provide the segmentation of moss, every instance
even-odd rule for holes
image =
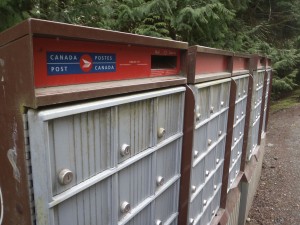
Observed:
[[[297,89],[291,93],[292,94],[284,98],[277,101],[273,101],[271,104],[271,111],[272,113],[285,109],[298,105],[300,105],[300,88]]]

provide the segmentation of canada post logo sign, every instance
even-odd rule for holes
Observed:
[[[95,73],[112,72],[116,72],[116,55],[109,53],[90,53],[68,52],[47,52],[47,71],[48,75],[55,75],[76,74]]]

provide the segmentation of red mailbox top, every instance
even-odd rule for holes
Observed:
[[[267,59],[263,56],[259,55],[253,55],[251,58],[251,68],[250,66],[251,71],[262,70],[264,70],[266,66],[266,62],[265,59]]]
[[[0,34],[0,55],[9,67],[4,70],[19,76],[12,79],[22,80],[22,86],[26,87],[26,95],[30,95],[27,105],[32,107],[97,97],[176,85],[186,83],[185,55],[188,47],[188,43],[175,41],[101,29],[34,19],[29,19]],[[18,67],[14,66],[17,62]],[[14,60],[10,60],[13,56]]]
[[[266,68],[269,68],[270,69],[272,65],[271,59],[266,57]]]
[[[188,48],[188,83],[196,83],[219,79],[222,78],[231,76],[232,64],[232,60],[233,52],[217,49],[200,46],[193,46]]]
[[[250,67],[250,63],[251,55],[239,53],[234,53],[233,60],[233,64],[232,75],[235,76],[243,74],[245,74],[249,73]]]
[[[180,73],[180,50],[175,48],[149,47],[127,44],[113,44],[108,42],[100,43],[84,41],[34,37],[33,42],[35,82],[35,87],[62,86],[60,85],[78,84],[96,82],[142,78],[176,75],[177,77]]]

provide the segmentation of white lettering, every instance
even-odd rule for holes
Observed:
[[[51,72],[67,72],[68,68],[67,66],[51,66],[50,68]]]
[[[96,65],[94,69],[97,71],[103,71],[114,70],[115,68],[115,66],[113,65]]]
[[[112,61],[113,59],[113,57],[108,55],[109,56],[105,55],[96,55],[94,58],[95,61]]]
[[[50,58],[51,61],[77,61],[78,59],[76,55],[74,55],[68,54],[70,55],[64,54],[51,54],[49,58]]]

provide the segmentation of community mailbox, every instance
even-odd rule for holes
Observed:
[[[188,87],[186,93],[186,100],[182,164],[182,173],[180,195],[180,204],[179,223],[193,225],[206,225],[211,223],[218,213],[221,205],[221,193],[224,185],[226,190],[227,186],[223,184],[224,177],[223,172],[225,157],[225,148],[228,132],[228,116],[230,112],[230,100],[232,61],[233,52],[231,52],[199,46],[193,46],[188,48]],[[230,151],[228,160],[230,159]],[[228,171],[226,177],[228,176]]]
[[[71,225],[158,224],[177,224],[181,153],[183,130],[183,115],[186,79],[185,74],[185,58],[187,43],[142,36],[46,21],[30,19],[0,34],[0,153],[0,225]]]

